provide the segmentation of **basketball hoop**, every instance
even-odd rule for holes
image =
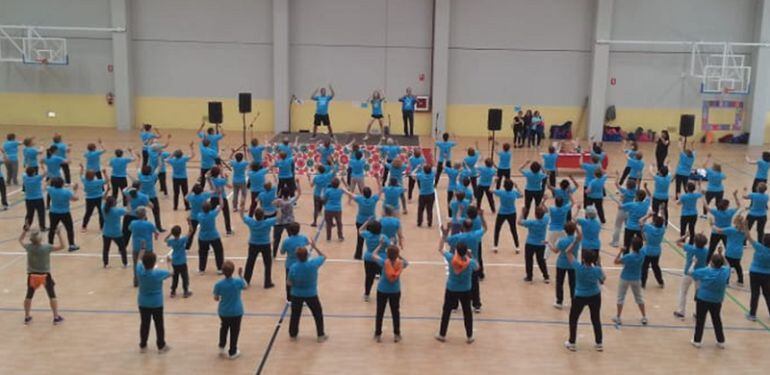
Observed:
[[[41,57],[36,59],[38,64],[47,65],[48,65],[48,59],[43,57]]]
[[[733,91],[734,90],[728,87],[724,87],[723,90],[723,94],[726,95],[730,95]]]

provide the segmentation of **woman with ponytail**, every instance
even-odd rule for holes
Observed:
[[[118,248],[124,269],[127,266],[127,261],[126,244],[123,240],[123,234],[121,231],[121,218],[126,215],[127,211],[124,207],[116,207],[117,203],[117,199],[111,196],[107,196],[101,208],[102,217],[104,218],[104,224],[102,229],[103,249],[103,264],[105,268],[109,267],[109,253],[111,242],[114,242]]]
[[[465,243],[460,243],[455,247],[454,251],[445,251],[444,248],[449,232],[449,227],[445,225],[442,229],[442,236],[439,243],[438,251],[450,266],[447,278],[445,294],[439,333],[435,337],[437,341],[445,342],[451,312],[458,303],[462,306],[466,335],[466,342],[469,344],[475,340],[473,336],[473,317],[471,308],[472,290],[472,273],[479,269],[479,265],[475,259],[473,259],[471,253]]]
[[[404,269],[408,266],[408,262],[400,256],[400,250],[398,246],[393,245],[387,246],[382,241],[372,252],[368,251],[363,255],[367,261],[373,262],[381,268],[383,275],[380,279],[377,288],[375,331],[374,338],[377,343],[381,341],[383,319],[386,306],[390,303],[391,314],[394,332],[394,342],[401,342],[400,325],[400,299],[401,295],[400,282],[400,276]],[[387,248],[383,259],[382,248]]]

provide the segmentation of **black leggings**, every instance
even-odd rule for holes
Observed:
[[[625,250],[629,249],[631,243],[634,237],[641,237],[641,231],[627,228],[625,228],[624,231],[623,245],[623,249]]]
[[[222,267],[224,260],[224,253],[223,245],[220,238],[212,240],[198,240],[199,248],[199,271],[203,272],[206,268],[208,257],[210,247],[213,248],[214,255],[215,259],[215,264],[218,271],[222,269]]]
[[[754,224],[757,223],[757,240],[762,241],[764,236],[766,223],[767,221],[767,216],[759,216],[747,215],[747,221],[748,229],[751,230]]]
[[[593,327],[595,339],[595,343],[600,344],[603,342],[603,338],[600,314],[601,304],[601,294],[595,294],[597,295],[587,297],[575,296],[572,300],[569,316],[569,342],[573,344],[576,342],[577,327],[580,315],[586,306],[589,308],[591,321]]]
[[[416,180],[413,176],[409,175],[408,178],[408,189],[407,196],[410,201],[412,198],[414,189],[417,181]]]
[[[228,352],[230,356],[237,354],[237,346],[240,330],[242,318],[242,314],[241,316],[236,316],[228,317],[220,316],[221,322],[219,336],[219,348],[226,348],[227,337],[229,331],[230,337],[230,347]]]
[[[68,242],[70,246],[75,246],[74,234],[73,221],[70,212],[61,214],[59,213],[53,213],[49,212],[49,219],[51,224],[50,229],[48,233],[48,240],[49,244],[53,244],[57,226],[61,223],[64,225],[67,235]]]
[[[6,186],[4,178],[0,175],[0,201],[4,207],[8,207],[9,205],[7,199]]]
[[[375,276],[380,273],[381,273],[381,269],[377,263],[368,261],[364,261],[365,280],[364,289],[364,295],[369,296],[374,282]]]
[[[707,313],[711,315],[712,325],[713,325],[717,342],[724,343],[725,339],[721,318],[721,313],[722,303],[709,302],[696,298],[696,326],[693,341],[700,343],[702,339]]]
[[[281,243],[282,235],[284,231],[288,227],[289,223],[283,224],[277,224],[273,227],[272,236],[273,239],[272,244],[272,253],[273,259],[276,258],[280,243]]]
[[[153,216],[156,228],[160,231],[163,231],[161,223],[160,205],[159,201],[157,197],[153,197],[149,199],[152,204],[152,208]],[[214,208],[213,204],[211,208]]]
[[[216,196],[211,198],[211,208],[213,209],[220,205],[221,202],[222,207],[221,211],[224,219],[225,227],[227,233],[232,233],[231,221],[230,214],[230,209],[228,200],[224,195],[220,202],[220,197]]]
[[[167,173],[165,172],[160,172],[158,173],[159,191],[162,192],[166,196],[168,195],[167,180],[166,182]]]
[[[588,198],[587,202],[587,206],[589,206],[593,205],[596,209],[598,217],[601,223],[604,224],[606,223],[605,212],[604,214],[603,203],[603,198]]]
[[[497,174],[496,189],[500,189],[501,187],[502,182],[506,179],[510,179],[511,174],[511,170],[509,169],[497,169]]]
[[[563,304],[564,292],[564,288],[565,275],[568,280],[569,291],[571,299],[574,299],[574,292],[576,279],[574,269],[564,269],[556,267],[556,283],[555,287],[556,297],[556,304]]]
[[[511,214],[498,214],[496,217],[494,229],[494,246],[498,246],[500,234],[503,224],[507,221],[512,235],[514,240],[515,246],[517,249],[519,246],[519,239],[517,231],[516,216],[515,212]]]
[[[356,248],[354,254],[354,259],[361,260],[363,255],[363,251],[364,241],[363,237],[361,235],[361,227],[363,223],[356,222],[357,235],[357,239]]]
[[[31,226],[36,212],[37,213],[38,225],[40,229],[46,229],[45,209],[45,205],[44,201],[41,197],[40,199],[28,200],[25,201],[26,211],[25,220],[25,224]]]
[[[141,320],[140,327],[140,347],[145,349],[148,340],[151,320],[154,321],[156,334],[156,340],[158,349],[162,349],[166,346],[165,339],[164,321],[163,312],[163,307],[151,308],[143,307],[139,307]]]
[[[175,293],[177,288],[180,277],[181,277],[183,290],[186,294],[189,290],[189,276],[188,267],[186,263],[179,265],[172,265],[173,271],[173,277],[171,287],[171,292]]]
[[[324,202],[322,197],[313,195],[313,220],[312,224],[313,226],[317,225],[318,216],[323,212],[323,206]]]
[[[490,186],[485,186],[479,185],[475,192],[476,203],[478,208],[481,208],[481,204],[485,195],[488,202],[492,213],[496,213],[495,201],[492,193],[490,190]]]
[[[98,214],[99,224],[99,229],[103,228],[104,221],[103,220],[103,215],[101,209],[102,197],[96,198],[86,198],[86,208],[82,224],[82,228],[87,228],[89,222],[94,210],[96,210]]]
[[[722,242],[726,247],[726,235],[717,233],[716,232],[712,232],[710,236],[709,243],[708,259],[710,262],[710,259],[719,244],[719,242]]]
[[[405,136],[414,136],[414,110],[402,110],[402,114],[404,133]]]
[[[127,206],[127,197],[121,192],[128,186],[127,177],[122,177],[110,176],[111,188],[111,194],[114,199],[117,199],[119,193],[123,196],[123,206]]]
[[[257,257],[261,254],[263,261],[263,265],[265,269],[264,274],[264,287],[272,286],[271,272],[272,260],[271,247],[271,243],[263,244],[253,244],[249,243],[247,260],[244,272],[244,279],[250,284]]]
[[[652,203],[652,211],[657,215],[659,215],[660,209],[663,208],[663,211],[662,216],[667,224],[669,216],[668,206],[669,200],[667,199],[659,199],[653,198]]]
[[[173,196],[173,209],[176,210],[178,209],[178,204],[180,193],[181,192],[182,196],[182,200],[184,204],[186,210],[190,209],[189,203],[185,198],[188,193],[188,178],[172,178]]]
[[[540,205],[544,194],[542,190],[537,191],[525,190],[525,203],[523,217],[526,221],[533,199],[536,207]]]
[[[306,297],[291,296],[291,311],[289,329],[289,335],[293,338],[298,335],[299,329],[300,317],[301,317],[304,304],[307,304],[313,315],[315,322],[317,334],[320,337],[325,335],[324,330],[324,323],[322,307],[318,296]]]
[[[620,178],[618,181],[618,184],[622,186],[630,173],[631,169],[628,165],[624,169]]]
[[[130,243],[130,239],[132,234],[129,228],[131,222],[137,219],[134,215],[126,214],[123,219],[122,225],[123,241],[126,246]]]
[[[686,216],[681,216],[680,221],[680,237],[682,237],[687,233],[689,233],[689,241],[688,239],[689,244],[694,244],[695,228],[697,220],[697,215],[688,215]]]
[[[664,281],[662,277],[662,272],[659,263],[660,255],[656,256],[645,256],[642,266],[641,282],[642,288],[646,287],[646,284],[650,267],[652,268],[654,276],[659,285],[663,285]]]
[[[715,192],[711,192],[707,191],[705,194],[705,199],[707,204],[710,204],[712,200],[713,200],[717,201],[714,203],[717,203],[723,199],[724,195],[724,191]],[[705,216],[708,213],[705,206],[704,207],[704,211],[703,212]]]
[[[750,316],[756,316],[760,294],[760,291],[764,297],[769,313],[770,311],[770,274],[766,274],[753,272],[750,272],[750,286],[751,290],[750,305]]]
[[[462,308],[466,335],[469,338],[473,336],[473,317],[471,307],[472,294],[470,290],[461,292],[455,291],[445,290],[444,304],[443,304],[439,335],[446,336],[451,313],[454,308],[459,304]]]
[[[109,263],[109,256],[110,246],[113,241],[118,248],[119,253],[121,257],[122,264],[125,266],[128,264],[127,259],[126,245],[122,237],[112,237],[102,236],[103,242],[103,249],[102,253],[103,263],[106,267]]]
[[[737,278],[737,282],[740,284],[744,284],[744,280],[743,269],[741,263],[741,259],[732,258],[725,256],[726,259],[730,267],[735,269]]]
[[[689,176],[687,176],[676,174],[675,177],[675,187],[676,197],[678,198],[682,190],[685,189],[687,184],[689,180]]]
[[[440,161],[442,162],[438,162],[436,166],[436,173],[434,181],[434,187],[437,186],[439,180],[444,168],[444,163],[446,162]]]
[[[382,333],[382,329],[384,313],[387,305],[389,304],[393,323],[393,329],[394,335],[400,335],[400,300],[401,294],[400,292],[394,293],[386,293],[378,291],[377,294],[375,329],[375,335],[380,336]]]
[[[541,245],[525,244],[525,262],[526,278],[531,281],[533,277],[533,258],[536,258],[537,263],[540,270],[545,280],[549,279],[546,262],[544,257],[545,245]]]
[[[422,225],[424,213],[427,215],[427,225],[432,227],[433,217],[433,209],[435,201],[435,194],[427,194],[423,195],[419,195],[418,202],[417,223],[418,227]]]

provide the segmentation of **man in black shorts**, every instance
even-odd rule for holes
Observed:
[[[334,137],[330,121],[328,110],[330,101],[335,97],[335,93],[330,83],[329,88],[330,95],[327,95],[326,88],[322,87],[314,91],[311,97],[316,103],[316,111],[314,117],[313,130],[312,137],[315,138],[317,131],[317,127],[322,125],[327,126],[331,137]]]
[[[58,238],[58,243],[56,246],[41,242],[43,237],[40,231],[37,229],[30,231],[28,226],[25,225],[22,233],[18,240],[27,253],[27,291],[24,303],[25,316],[24,320],[24,324],[29,324],[32,319],[30,312],[32,299],[37,288],[43,285],[50,300],[50,304],[53,314],[53,324],[57,325],[65,320],[58,314],[58,304],[55,293],[54,287],[55,283],[50,272],[50,252],[64,249],[64,241],[61,233],[58,228],[50,228],[51,231],[55,231]],[[24,241],[29,232],[29,243]]]

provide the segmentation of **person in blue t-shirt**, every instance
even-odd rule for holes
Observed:
[[[415,174],[425,165],[426,161],[421,152],[419,148],[414,148],[411,156],[407,159],[408,173],[408,187],[407,196],[410,203],[412,200],[413,192],[416,185],[416,181]]]
[[[594,170],[594,177],[589,184],[587,184],[585,189],[587,201],[585,204],[586,208],[589,206],[594,206],[597,212],[599,219],[603,225],[607,222],[604,213],[603,204],[605,192],[605,186],[608,176],[600,167]]]
[[[171,228],[170,234],[163,241],[172,249],[167,261],[172,265],[173,272],[173,276],[170,293],[171,298],[175,297],[180,277],[182,281],[183,298],[191,297],[192,293],[189,289],[189,272],[187,264],[187,253],[186,244],[190,235],[191,230],[188,230],[188,235],[182,235],[182,229],[180,225],[176,225]]]
[[[664,288],[664,281],[662,275],[662,271],[659,265],[660,256],[662,255],[662,243],[666,228],[666,222],[664,218],[652,212],[642,218],[639,223],[642,227],[641,236],[644,241],[644,249],[645,257],[642,265],[641,282],[642,288],[645,288],[649,269],[652,268],[654,276],[660,288]],[[652,224],[647,224],[643,223],[649,218],[652,218]]]
[[[691,285],[693,284],[693,279],[691,275],[693,271],[707,266],[708,262],[708,251],[707,246],[708,238],[702,233],[695,234],[695,239],[690,239],[690,243],[686,243],[688,235],[677,240],[677,246],[683,248],[685,255],[685,263],[683,269],[683,277],[680,285],[678,303],[678,309],[672,314],[679,319],[685,319],[686,306],[688,301],[687,294]]]
[[[46,156],[43,160],[48,180],[55,178],[62,178],[62,166],[68,162],[66,158],[61,157],[56,154],[58,149],[54,146],[52,146],[46,150]],[[0,189],[5,190],[5,185],[4,180],[0,180]],[[3,200],[4,207],[8,206],[7,202],[3,196],[0,196]],[[47,205],[50,205],[51,196],[47,196]],[[0,195],[4,195],[1,190]]]
[[[767,187],[766,182],[757,183],[753,192],[749,193],[744,192],[743,199],[746,199],[750,201],[749,209],[746,217],[748,228],[750,231],[755,223],[757,226],[757,238],[760,239],[764,238],[765,228],[767,221],[768,202]]]
[[[750,311],[746,314],[746,318],[751,321],[756,321],[756,315],[759,301],[760,293],[764,296],[768,311],[770,311],[770,234],[767,234],[762,237],[761,242],[752,238],[749,230],[746,230],[746,237],[749,243],[754,248],[754,253],[750,268],[750,286],[751,290],[750,299]]]
[[[547,179],[547,177],[542,171],[542,167],[539,162],[527,160],[520,166],[519,170],[524,176],[526,180],[525,191],[524,190],[525,203],[523,213],[523,219],[527,219],[533,200],[535,203],[535,207],[540,206],[544,194],[543,181]]]
[[[285,255],[285,263],[284,261],[286,279],[288,282],[288,275],[292,265],[297,262],[296,251],[298,248],[308,246],[310,242],[308,238],[304,235],[300,234],[300,224],[296,222],[292,222],[286,226],[287,237],[281,244],[280,249],[280,253]],[[286,301],[291,301],[291,286],[287,281],[286,286]]]
[[[681,191],[687,184],[691,175],[696,156],[694,150],[687,148],[686,139],[685,137],[677,143],[680,150],[679,160],[677,166],[675,174],[675,198],[678,199]],[[666,141],[668,145],[668,140],[666,140]]]
[[[462,241],[445,252],[444,248],[449,232],[449,227],[445,225],[442,229],[442,235],[439,241],[438,251],[442,258],[448,265],[447,279],[439,331],[435,338],[441,342],[445,342],[451,313],[459,304],[462,308],[467,343],[469,344],[475,341],[473,334],[473,314],[471,305],[472,295],[472,274],[480,268],[479,264],[473,257],[468,245]]]
[[[506,179],[503,184],[503,189],[498,189],[493,192],[499,198],[499,209],[496,216],[493,236],[494,240],[493,252],[497,253],[499,241],[500,233],[504,223],[507,222],[514,241],[514,250],[517,255],[520,247],[516,223],[516,199],[520,198],[521,194],[517,185],[511,179]]]
[[[336,226],[338,239],[340,241],[344,241],[342,218],[342,208],[341,199],[343,194],[344,194],[340,186],[340,180],[334,176],[328,187],[324,190],[322,198],[323,198],[324,205],[323,209],[326,228],[326,237],[327,241],[331,241],[333,227]]]
[[[164,353],[170,350],[170,346],[166,344],[163,314],[163,281],[172,275],[168,270],[155,268],[157,257],[153,252],[142,249],[138,254],[138,258],[141,259],[141,263],[135,265],[135,274],[138,280],[138,306],[140,314],[140,341],[139,346],[142,353],[146,352],[151,320],[154,321],[157,346],[159,353]]]
[[[438,155],[436,167],[436,174],[434,184],[434,186],[437,186],[439,179],[444,168],[444,165],[451,162],[452,149],[458,144],[454,141],[450,139],[450,133],[442,133],[442,141],[436,141],[435,145],[438,150]]]
[[[433,207],[435,203],[435,188],[433,184],[435,177],[435,173],[433,169],[430,165],[426,164],[414,174],[419,187],[419,192],[417,216],[417,226],[421,228],[423,221],[423,217],[425,213],[427,216],[427,226],[432,228],[433,218]]]
[[[244,313],[241,291],[249,287],[242,277],[243,269],[239,267],[237,279],[232,276],[235,270],[233,262],[228,260],[224,262],[222,269],[224,278],[220,280],[214,285],[213,292],[214,299],[218,302],[218,313],[221,322],[219,334],[219,344],[220,356],[233,360],[240,356],[240,352],[237,347],[242,318]],[[230,336],[229,345],[230,343],[229,351],[225,351],[228,333]]]
[[[364,153],[360,150],[352,151],[352,157],[349,161],[348,166],[348,184],[351,192],[357,192],[361,193],[366,186],[365,181],[367,162],[364,158]]]
[[[392,137],[388,137],[386,140],[384,145],[379,145],[378,147],[385,161],[384,165],[386,166],[394,162],[394,160],[398,159],[401,153],[402,149],[396,142]],[[383,168],[384,170],[382,175],[381,184],[384,187],[389,180],[389,168]]]
[[[564,226],[565,236],[554,243],[547,241],[546,245],[550,248],[551,252],[558,254],[556,262],[556,274],[555,297],[554,308],[561,310],[563,308],[564,292],[564,285],[565,277],[568,281],[570,299],[574,299],[575,285],[575,273],[574,268],[567,260],[567,253],[571,253],[573,257],[577,256],[580,246],[580,241],[576,236],[577,226],[575,222],[569,221]]]
[[[122,231],[124,236],[123,240],[127,247],[132,236],[129,227],[132,221],[136,219],[136,210],[140,207],[149,207],[152,205],[149,200],[148,196],[140,191],[140,183],[136,180],[131,187],[125,189],[122,193],[128,204],[123,206],[130,208],[130,209],[123,218]]]
[[[345,194],[355,201],[358,207],[355,223],[357,230],[357,240],[356,249],[354,255],[354,259],[362,259],[364,240],[361,234],[363,225],[368,221],[372,219],[376,219],[376,207],[380,197],[379,195],[373,195],[370,187],[364,187],[362,194],[357,195],[346,189],[342,188],[344,194]]]
[[[220,160],[218,151],[211,146],[212,144],[210,139],[204,138],[199,145],[199,151],[201,156],[200,167],[200,174],[199,181],[205,181],[206,176],[207,172],[217,164]]]
[[[508,143],[503,143],[501,151],[497,151],[498,161],[496,166],[497,170],[496,189],[500,189],[501,186],[504,179],[510,179],[511,167],[512,160],[511,145]]]
[[[463,158],[463,176],[469,178],[474,192],[476,191],[478,180],[478,171],[476,167],[480,157],[478,147],[469,147],[467,150],[467,156]]]
[[[379,267],[382,275],[378,284],[377,290],[375,328],[374,338],[377,343],[381,341],[383,319],[386,306],[389,304],[391,309],[391,317],[393,322],[394,340],[397,343],[401,341],[400,320],[400,310],[401,288],[400,278],[402,273],[408,266],[409,262],[400,256],[400,247],[393,245],[386,246],[382,243],[372,252],[367,251],[366,256]],[[386,247],[385,255],[381,255],[378,249]]]
[[[711,155],[709,153],[706,160],[703,165],[703,168],[706,169],[706,179],[707,183],[705,195],[706,204],[710,204],[712,200],[719,201],[724,198],[724,187],[723,182],[726,178],[726,176],[722,171],[721,164],[717,163],[711,163]],[[710,162],[711,164],[711,168],[707,168]],[[704,207],[704,215],[707,214]]]
[[[399,98],[399,100],[402,104],[402,117],[403,123],[404,135],[408,137],[414,136],[414,116],[415,106],[417,98],[412,93],[412,88],[407,86],[405,95]]]
[[[109,164],[111,169],[110,186],[111,184],[112,197],[117,199],[118,195],[122,193],[124,189],[128,188],[127,167],[128,165],[135,160],[132,155],[132,150],[128,147],[127,152],[128,156],[124,156],[124,151],[121,149],[117,149],[113,152],[115,156],[110,159]],[[127,197],[123,194],[123,206],[128,206]]]
[[[19,166],[18,157],[18,148],[22,143],[16,140],[16,136],[13,132],[6,135],[6,140],[2,145],[2,150],[5,156],[4,159],[4,163],[7,171],[8,179],[8,183],[11,185],[18,185],[18,170]]]
[[[528,229],[527,238],[525,244],[525,265],[526,275],[524,279],[525,282],[532,282],[533,278],[533,258],[536,258],[541,273],[546,284],[550,282],[546,263],[544,255],[547,230],[550,218],[547,214],[547,210],[545,206],[540,205],[535,208],[535,215],[534,219],[525,220],[524,218],[520,218],[518,224]]]
[[[621,203],[633,202],[636,193],[638,180],[637,179],[629,178],[625,183],[625,188],[620,184],[617,172],[616,173],[615,186],[617,190],[616,196]],[[617,211],[615,218],[613,234],[610,246],[615,247],[620,247],[620,236],[627,218],[627,212],[621,209]]]
[[[247,185],[246,182],[246,172],[249,162],[244,158],[244,154],[241,152],[237,152],[231,156],[231,160],[229,161],[229,165],[232,171],[232,185],[233,207],[233,211],[236,211],[240,207],[239,202],[246,200]]]
[[[76,182],[71,189],[64,187],[64,180],[60,177],[55,177],[50,180],[47,192],[51,200],[49,208],[49,213],[50,229],[48,233],[48,243],[53,244],[54,237],[57,227],[60,223],[64,225],[67,235],[69,246],[68,250],[72,252],[80,249],[75,243],[73,222],[71,213],[70,202],[78,201],[77,193],[79,186]]]
[[[221,207],[227,236],[233,235],[232,225],[231,224],[229,200],[228,199],[227,189],[232,187],[232,185],[228,183],[228,176],[225,174],[220,166],[214,166],[207,174],[207,180],[211,189],[212,196],[211,201],[212,208]]]
[[[280,151],[274,163],[274,168],[278,170],[278,179],[277,190],[283,194],[288,194],[289,198],[295,196],[296,184],[294,169],[294,159],[284,152]]]
[[[737,189],[734,193],[736,208],[730,208],[730,201],[726,199],[717,200],[715,208],[709,207],[708,203],[704,205],[705,209],[713,216],[713,226],[717,228],[725,228],[730,227],[734,216],[736,215],[741,206],[738,196],[738,192]],[[709,259],[721,241],[726,247],[727,241],[727,236],[712,229],[709,241]]]
[[[569,338],[564,344],[567,349],[571,351],[576,351],[577,326],[581,314],[585,307],[588,306],[594,333],[595,342],[594,347],[596,351],[603,351],[603,336],[600,316],[601,300],[601,291],[600,284],[604,282],[606,277],[599,263],[599,256],[598,252],[590,251],[581,252],[581,261],[578,261],[572,252],[566,252],[567,260],[570,265],[574,268],[576,281],[575,294],[571,304],[569,316]],[[577,241],[581,240],[582,233],[577,229]]]
[[[748,231],[745,218],[740,215],[736,215],[733,219],[733,225],[725,228],[720,228],[715,226],[711,229],[715,232],[726,236],[726,243],[724,256],[727,261],[730,268],[734,268],[737,276],[737,284],[740,288],[744,286],[744,280],[743,269],[741,264],[741,260],[743,255],[746,238],[745,232]]]
[[[636,141],[632,140],[623,140],[624,149],[623,151],[625,155],[626,159],[626,165],[623,171],[618,180],[618,184],[623,185],[627,177],[629,177],[634,166],[634,163],[637,159],[637,155],[639,154],[638,145]],[[634,178],[633,176],[630,177]]]
[[[646,188],[644,184],[645,190],[636,190],[634,201],[625,203],[618,201],[619,209],[625,211],[627,217],[625,225],[622,248],[626,249],[630,246],[631,240],[636,236],[641,236],[641,227],[639,222],[643,217],[647,215],[650,206],[650,202]]]
[[[630,251],[619,251],[614,261],[616,265],[623,265],[618,286],[617,303],[617,314],[612,319],[614,323],[618,326],[622,325],[621,317],[627,290],[631,289],[642,316],[641,321],[641,325],[647,325],[648,321],[646,314],[641,277],[642,265],[646,257],[646,251],[643,247],[643,238],[635,237],[631,243]]]
[[[140,131],[140,140],[142,144],[141,162],[141,166],[148,165],[149,161],[149,155],[148,151],[151,144],[157,139],[161,137],[161,135],[158,129],[153,127],[151,124],[143,124],[142,128]]]
[[[669,196],[670,184],[672,180],[672,176],[669,174],[669,170],[666,164],[656,171],[652,165],[650,167],[650,173],[652,174],[654,182],[653,198],[652,203],[652,211],[657,215],[662,209],[662,215],[665,221],[668,222],[669,214],[668,216]]]
[[[445,241],[451,246],[455,247],[462,243],[466,244],[474,259],[478,262],[479,268],[471,273],[471,300],[473,309],[477,313],[481,312],[482,301],[481,303],[480,280],[484,280],[484,268],[482,256],[482,241],[487,229],[486,221],[484,219],[483,213],[479,213],[475,207],[471,206],[468,210],[468,217],[462,221],[462,232],[450,235]]]
[[[263,158],[265,150],[269,148],[269,145],[261,145],[258,138],[252,138],[250,142],[250,146],[248,148],[249,155],[252,163],[263,164]]]
[[[219,142],[223,139],[225,135],[222,130],[221,126],[217,123],[215,127],[210,127],[206,129],[204,134],[203,130],[205,126],[205,122],[202,122],[196,133],[199,138],[204,141],[208,141],[207,147],[211,148],[213,150],[218,154],[219,152]]]
[[[696,190],[696,184],[692,182],[688,182],[686,185],[686,192],[678,197],[678,201],[677,204],[681,206],[680,229],[680,237],[683,237],[687,232],[689,239],[691,245],[695,238],[695,228],[698,217],[698,211],[697,207],[698,203],[703,196],[704,195]]]
[[[481,209],[484,196],[486,196],[488,202],[492,213],[496,213],[496,209],[492,192],[490,190],[497,171],[492,158],[488,158],[484,160],[484,165],[478,168],[477,168],[479,176],[478,185],[474,193],[476,201],[476,206]]]
[[[36,212],[38,221],[38,226],[41,231],[46,230],[45,209],[45,204],[43,196],[43,182],[45,174],[38,174],[38,168],[34,167],[26,167],[26,171],[22,178],[23,189],[25,197],[26,214],[25,217],[25,224],[31,226]]]
[[[763,151],[760,159],[756,160],[753,160],[746,155],[746,162],[749,164],[756,165],[757,168],[753,182],[751,191],[756,192],[759,184],[763,183],[767,184],[768,174],[770,170],[770,151]]]
[[[319,268],[324,264],[326,257],[324,253],[316,246],[314,242],[310,242],[309,246],[319,255],[312,257],[309,256],[309,252],[307,248],[303,246],[298,248],[294,251],[296,259],[292,266],[288,269],[287,276],[287,282],[291,287],[291,311],[289,329],[289,335],[292,340],[296,340],[299,330],[299,324],[304,304],[307,304],[314,318],[316,327],[317,340],[320,344],[329,338],[325,333],[322,307],[318,295],[318,276]]]
[[[399,210],[400,207],[404,215],[408,214],[404,195],[405,189],[399,184],[399,180],[395,178],[391,178],[388,186],[384,187],[379,187],[380,191],[378,192],[384,197],[383,207],[388,206],[392,207],[395,210]]]
[[[157,195],[156,187],[158,180],[157,170],[155,169],[149,164],[143,167],[142,167],[137,179],[140,184],[140,191],[149,198],[151,205],[151,209],[156,226],[160,232],[165,232],[161,224],[160,204]]]
[[[190,142],[190,155],[186,156],[180,149],[174,151],[171,156],[165,159],[165,162],[171,166],[172,170],[173,205],[173,209],[175,212],[178,208],[179,197],[181,192],[182,199],[186,212],[190,209],[189,204],[185,198],[188,194],[189,185],[188,187],[187,163],[195,158],[195,152],[194,143]]]
[[[363,230],[359,231],[365,245],[365,249],[363,257],[364,261],[364,267],[365,275],[363,301],[368,302],[370,298],[370,293],[376,276],[382,272],[379,267],[371,257],[371,253],[379,252],[383,257],[385,252],[385,248],[391,244],[391,240],[386,235],[382,233],[382,223],[374,218],[370,218],[362,226]]]
[[[100,208],[102,214],[104,218],[104,225],[102,229],[103,248],[102,255],[103,264],[105,268],[109,267],[109,254],[111,243],[114,242],[118,249],[124,269],[128,264],[127,259],[126,244],[123,240],[123,234],[121,230],[121,219],[126,215],[127,211],[125,207],[117,207],[117,200],[108,195]]]
[[[329,136],[334,137],[329,115],[329,107],[331,100],[335,97],[335,92],[330,83],[329,85],[329,95],[327,95],[327,91],[325,87],[321,87],[320,89],[316,89],[311,96],[311,100],[316,101],[316,108],[314,116],[312,137],[315,138],[317,131],[317,127],[322,125],[328,127],[329,132]]]
[[[263,192],[266,181],[266,177],[270,172],[269,168],[261,166],[261,164],[252,162],[250,165],[250,169],[247,175],[251,202],[250,201],[249,215],[252,215],[258,204],[259,200],[259,195]]]
[[[730,269],[725,264],[725,259],[721,252],[721,250],[710,257],[710,265],[692,272],[691,276],[699,284],[696,293],[696,323],[694,335],[691,344],[697,348],[701,348],[701,342],[705,324],[706,316],[711,315],[712,324],[714,328],[718,348],[725,348],[725,338],[722,325],[721,315],[722,303],[724,299],[726,288],[729,282],[730,274]]]
[[[53,152],[53,154],[59,157],[64,161],[60,163],[60,168],[64,179],[66,184],[71,184],[71,177],[69,165],[68,161],[68,157],[71,150],[69,145],[63,142],[61,134],[55,133],[53,137],[53,142],[50,147]],[[53,175],[49,167],[49,174]]]
[[[33,137],[25,138],[23,142],[24,148],[22,152],[23,160],[23,165],[26,169],[30,167],[35,168],[35,172],[38,172],[39,164],[39,157],[44,151],[42,147],[37,147],[35,143],[35,139]]]
[[[548,179],[544,181],[548,186],[552,187],[556,187],[557,164],[558,154],[555,146],[552,145],[548,147],[548,153],[542,154],[543,162],[543,169]]]
[[[82,222],[81,231],[85,233],[92,214],[96,209],[98,216],[100,229],[103,227],[104,223],[103,215],[100,209],[103,196],[109,191],[105,191],[106,180],[96,176],[96,172],[92,170],[85,171],[83,164],[80,164],[80,177],[84,192],[86,206],[84,216]],[[103,172],[105,176],[107,172],[104,170]]]
[[[128,227],[128,231],[133,234],[132,245],[132,258],[135,269],[138,261],[140,259],[139,252],[145,250],[149,252],[154,252],[154,245],[153,241],[157,239],[159,233],[156,228],[155,225],[148,221],[145,206],[139,206],[134,211],[135,219],[131,221]],[[138,285],[137,275],[134,272],[134,288]]]
[[[379,90],[375,90],[372,94],[367,101],[371,106],[371,119],[368,124],[366,130],[366,134],[363,139],[363,141],[368,140],[370,134],[371,128],[375,121],[378,123],[380,131],[381,136],[384,136],[383,106],[385,99]]]
[[[104,179],[102,172],[101,161],[101,157],[106,151],[104,147],[101,139],[98,139],[97,143],[89,143],[87,146],[87,151],[82,155],[86,161],[86,165],[85,166],[86,170],[90,170],[96,172],[96,177],[100,179]]]
[[[590,162],[584,162],[580,164],[580,168],[584,171],[584,178],[583,195],[584,207],[587,206],[588,198],[587,191],[595,177],[595,173],[596,169],[601,169],[601,161],[597,155],[592,154]]]
[[[221,274],[222,265],[224,261],[224,250],[220,235],[216,227],[216,219],[222,207],[213,208],[210,202],[206,201],[201,206],[201,211],[197,214],[197,218],[200,228],[198,236],[199,252],[199,274],[205,273],[210,248],[213,248],[215,263],[217,270],[217,274]]]
[[[261,254],[262,255],[264,270],[264,281],[263,285],[266,290],[275,286],[272,281],[271,273],[272,267],[271,238],[270,234],[277,221],[277,217],[265,218],[264,211],[258,207],[255,211],[253,217],[244,215],[244,207],[242,206],[239,212],[242,220],[249,229],[248,254],[246,265],[245,279],[248,284],[250,284],[257,257]]]
[[[311,187],[313,190],[313,220],[310,227],[317,227],[317,219],[323,210],[323,195],[325,190],[329,185],[331,181],[335,176],[335,172],[332,168],[328,168],[321,164],[316,165],[316,174],[312,178],[310,173],[306,174]]]

